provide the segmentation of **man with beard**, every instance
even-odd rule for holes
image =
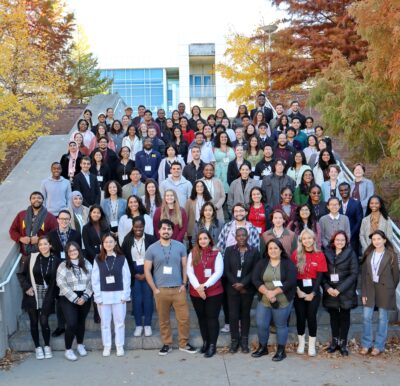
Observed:
[[[138,152],[136,155],[136,166],[139,170],[141,174],[142,178],[142,182],[145,182],[148,177],[157,181],[158,181],[158,169],[161,162],[161,156],[159,152],[153,150],[153,143],[151,138],[145,137],[143,145],[143,150]]]

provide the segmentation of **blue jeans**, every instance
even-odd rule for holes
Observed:
[[[388,332],[388,310],[380,308],[378,310],[379,314],[378,323],[378,329],[376,334],[374,347],[380,351],[384,351]],[[369,307],[363,306],[363,332],[361,341],[362,347],[367,348],[372,348],[373,343],[373,339],[372,322],[374,311],[374,307]]]
[[[268,343],[270,328],[271,320],[273,320],[275,324],[277,331],[277,341],[278,345],[286,345],[288,337],[288,318],[292,309],[293,302],[292,300],[287,307],[283,308],[273,309],[273,308],[264,306],[260,301],[258,304],[256,310],[256,319],[259,343],[262,345],[266,345]]]
[[[144,326],[152,326],[153,304],[153,295],[152,291],[150,287],[145,280],[141,281],[139,280],[135,280],[134,285],[132,289],[133,309],[133,313],[135,320],[136,326],[143,326],[143,315],[144,317]]]

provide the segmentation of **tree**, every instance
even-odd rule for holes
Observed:
[[[50,69],[48,56],[46,52],[38,49],[31,39],[31,31],[27,22],[27,10],[25,1],[0,0],[0,118],[2,123],[0,131],[1,157],[6,157],[4,152],[9,145],[15,144],[24,147],[34,142],[36,138],[48,132],[46,122],[54,118],[54,111],[63,104],[63,96],[65,92],[65,83],[62,77]]]
[[[378,163],[380,177],[385,177],[397,182],[400,168],[400,62],[398,53],[400,49],[400,10],[397,0],[364,0],[353,5],[349,11],[350,15],[355,18],[357,25],[357,31],[368,43],[368,55],[365,62],[352,65],[340,52],[334,52],[331,64],[317,78],[315,87],[311,93],[310,103],[321,112],[324,123],[335,133],[344,135],[345,140],[349,142],[358,156],[367,161],[373,161]],[[398,198],[392,206],[399,212],[400,204],[400,199]]]

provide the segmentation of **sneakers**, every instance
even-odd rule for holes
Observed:
[[[36,359],[39,360],[43,360],[45,358],[44,353],[42,347],[37,347],[35,350]]]
[[[82,357],[87,356],[87,352],[84,345],[82,344],[78,344],[77,346],[77,350],[80,356]]]
[[[168,345],[163,345],[163,346],[159,352],[160,357],[161,356],[164,356],[171,352],[172,352],[172,348]]]
[[[225,324],[223,328],[221,328],[220,332],[225,333],[229,333],[230,331],[230,326],[229,324]]]
[[[124,356],[125,353],[124,350],[123,346],[117,346],[116,349],[116,356],[119,357]]]
[[[187,344],[187,345],[183,347],[179,347],[179,350],[190,354],[195,354],[197,351],[198,350],[189,344]]]
[[[68,349],[70,350],[66,350],[64,356],[65,354],[65,358],[70,361],[76,361],[78,358],[72,349]]]
[[[105,357],[109,357],[111,354],[111,347],[105,346],[107,347],[104,347],[102,356]]]
[[[50,346],[45,346],[44,349],[44,358],[47,359],[51,359],[53,357],[52,350]]]
[[[149,337],[152,336],[152,330],[151,326],[145,326],[144,329],[144,335],[145,337]]]
[[[136,326],[136,327],[134,331],[134,337],[140,337],[142,335],[143,331],[143,327],[141,326]]]

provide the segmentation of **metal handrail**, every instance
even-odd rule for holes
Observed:
[[[22,254],[20,253],[17,258],[12,267],[5,281],[1,282],[0,285],[0,293],[6,292],[5,291],[5,287],[10,281],[17,268],[22,257]]]

